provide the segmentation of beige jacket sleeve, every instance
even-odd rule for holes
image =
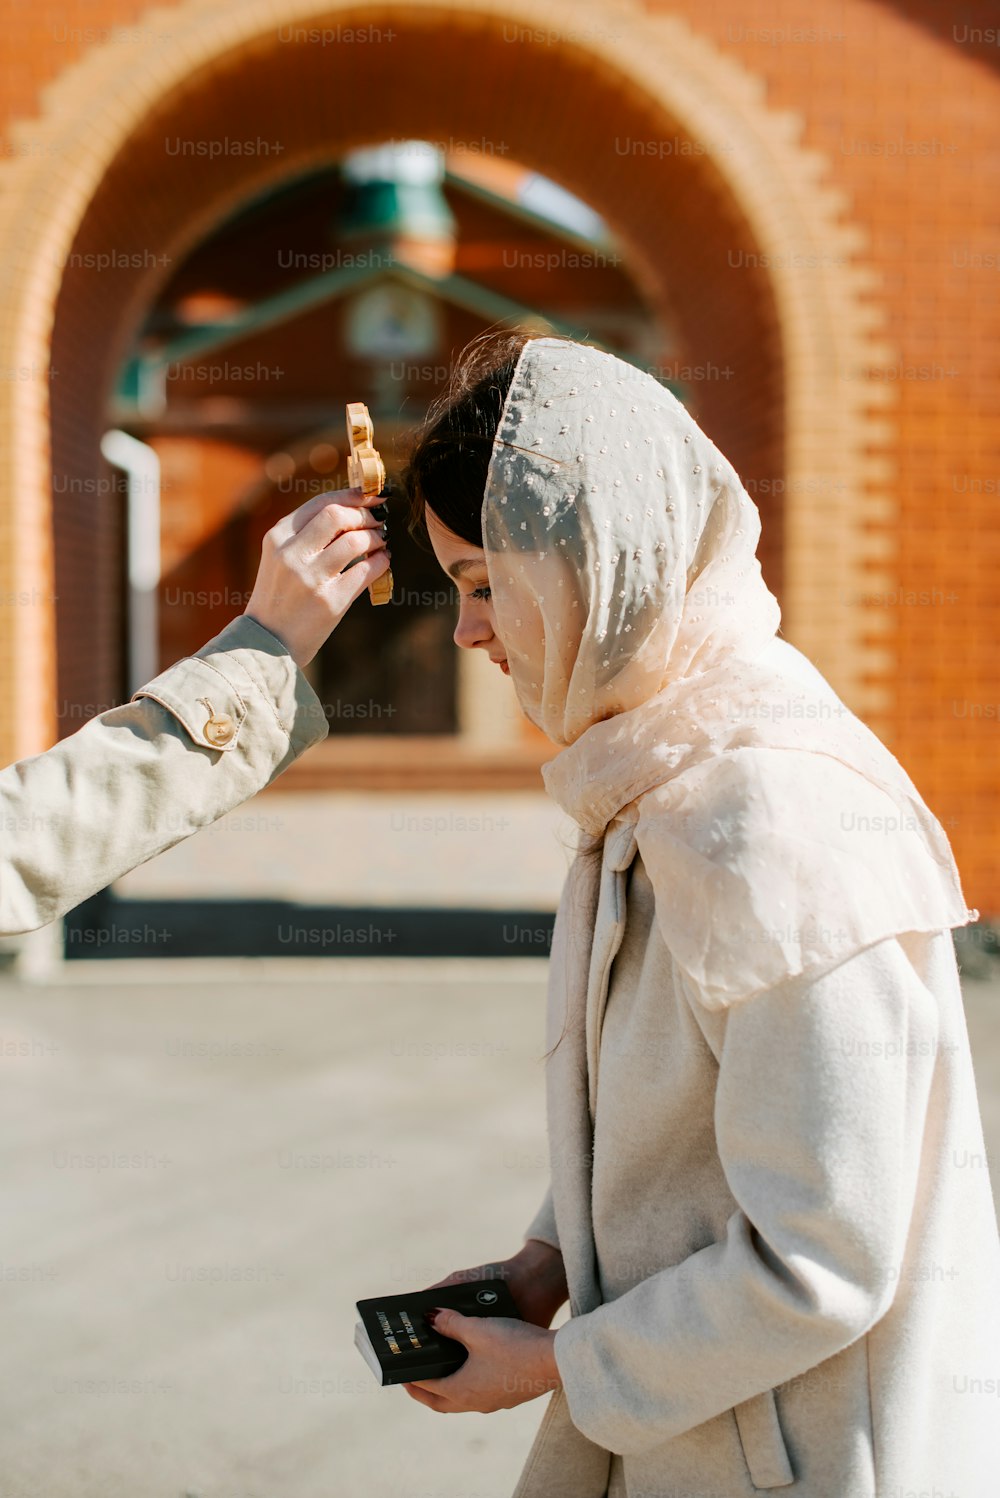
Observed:
[[[525,1231],[524,1236],[525,1241],[539,1240],[558,1250],[560,1246],[556,1226],[551,1188],[547,1192],[538,1211]]]
[[[139,690],[128,704],[109,710],[45,752],[0,770],[0,934],[22,933],[46,925],[118,877],[215,820],[259,791],[330,730],[321,703],[283,644],[263,626],[241,614],[193,656],[182,659]],[[204,729],[211,716],[223,723],[224,743],[213,744]]]
[[[892,1301],[911,1219],[938,1026],[936,1005],[894,937],[856,955],[817,981],[792,980],[707,1018],[693,988],[686,995],[719,1060],[714,1114],[718,1154],[737,1205],[727,1223],[724,1237],[646,1279],[622,1296],[566,1323],[556,1332],[554,1349],[572,1420],[594,1443],[622,1455],[641,1453],[813,1367],[852,1343],[880,1319]]]

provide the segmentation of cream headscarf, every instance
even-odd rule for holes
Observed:
[[[797,974],[817,975],[889,935],[962,926],[970,919],[947,836],[896,759],[791,647],[775,638],[781,614],[755,559],[761,521],[736,472],[675,397],[655,379],[607,352],[541,336],[524,344],[494,440],[483,505],[484,546],[497,623],[521,708],[562,750],[542,768],[547,791],[588,835],[601,836],[614,818],[629,823],[656,890],[657,920],[671,953],[711,1007],[722,1007]]]

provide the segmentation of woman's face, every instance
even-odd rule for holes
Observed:
[[[457,646],[468,649],[482,648],[490,657],[509,676],[506,651],[497,633],[486,565],[486,551],[459,537],[441,522],[427,505],[425,515],[430,542],[436,558],[446,575],[456,583],[460,597],[460,614],[453,638]]]

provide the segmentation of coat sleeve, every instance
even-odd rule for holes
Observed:
[[[281,641],[257,622],[241,614],[193,656],[184,658],[138,691],[129,703],[105,712],[45,752],[0,770],[0,935],[33,931],[58,917],[118,877],[215,820],[259,791],[329,731],[322,705]],[[230,719],[231,739],[219,747],[203,731],[211,716]]]
[[[539,1240],[558,1250],[560,1248],[555,1219],[551,1188],[549,1188],[535,1216],[524,1233],[524,1241]]]
[[[889,1308],[898,1279],[914,1203],[923,1130],[937,1045],[938,1013],[934,998],[919,979],[895,937],[857,954],[817,980],[793,979],[725,1010],[714,1111],[717,1151],[736,1205],[723,1237],[556,1331],[554,1350],[573,1422],[592,1441],[618,1454],[640,1453],[816,1365],[860,1338]],[[687,998],[698,1015],[697,991],[686,985]]]

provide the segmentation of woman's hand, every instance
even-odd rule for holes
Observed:
[[[569,1297],[562,1256],[559,1250],[540,1240],[529,1239],[518,1253],[508,1259],[453,1273],[429,1287],[433,1289],[484,1279],[502,1278],[507,1284],[518,1310],[525,1321],[539,1327],[548,1327],[556,1313]]]
[[[359,488],[318,494],[278,522],[264,536],[261,562],[251,597],[244,612],[280,639],[300,668],[310,662],[355,599],[390,566],[381,522],[370,511],[384,501],[377,496],[363,497]]]
[[[436,1332],[461,1342],[470,1354],[460,1369],[445,1378],[426,1380],[403,1385],[411,1398],[440,1413],[472,1412],[487,1413],[510,1408],[561,1387],[553,1346],[556,1333],[521,1321],[499,1317],[467,1317],[452,1309],[439,1310],[433,1323]]]

